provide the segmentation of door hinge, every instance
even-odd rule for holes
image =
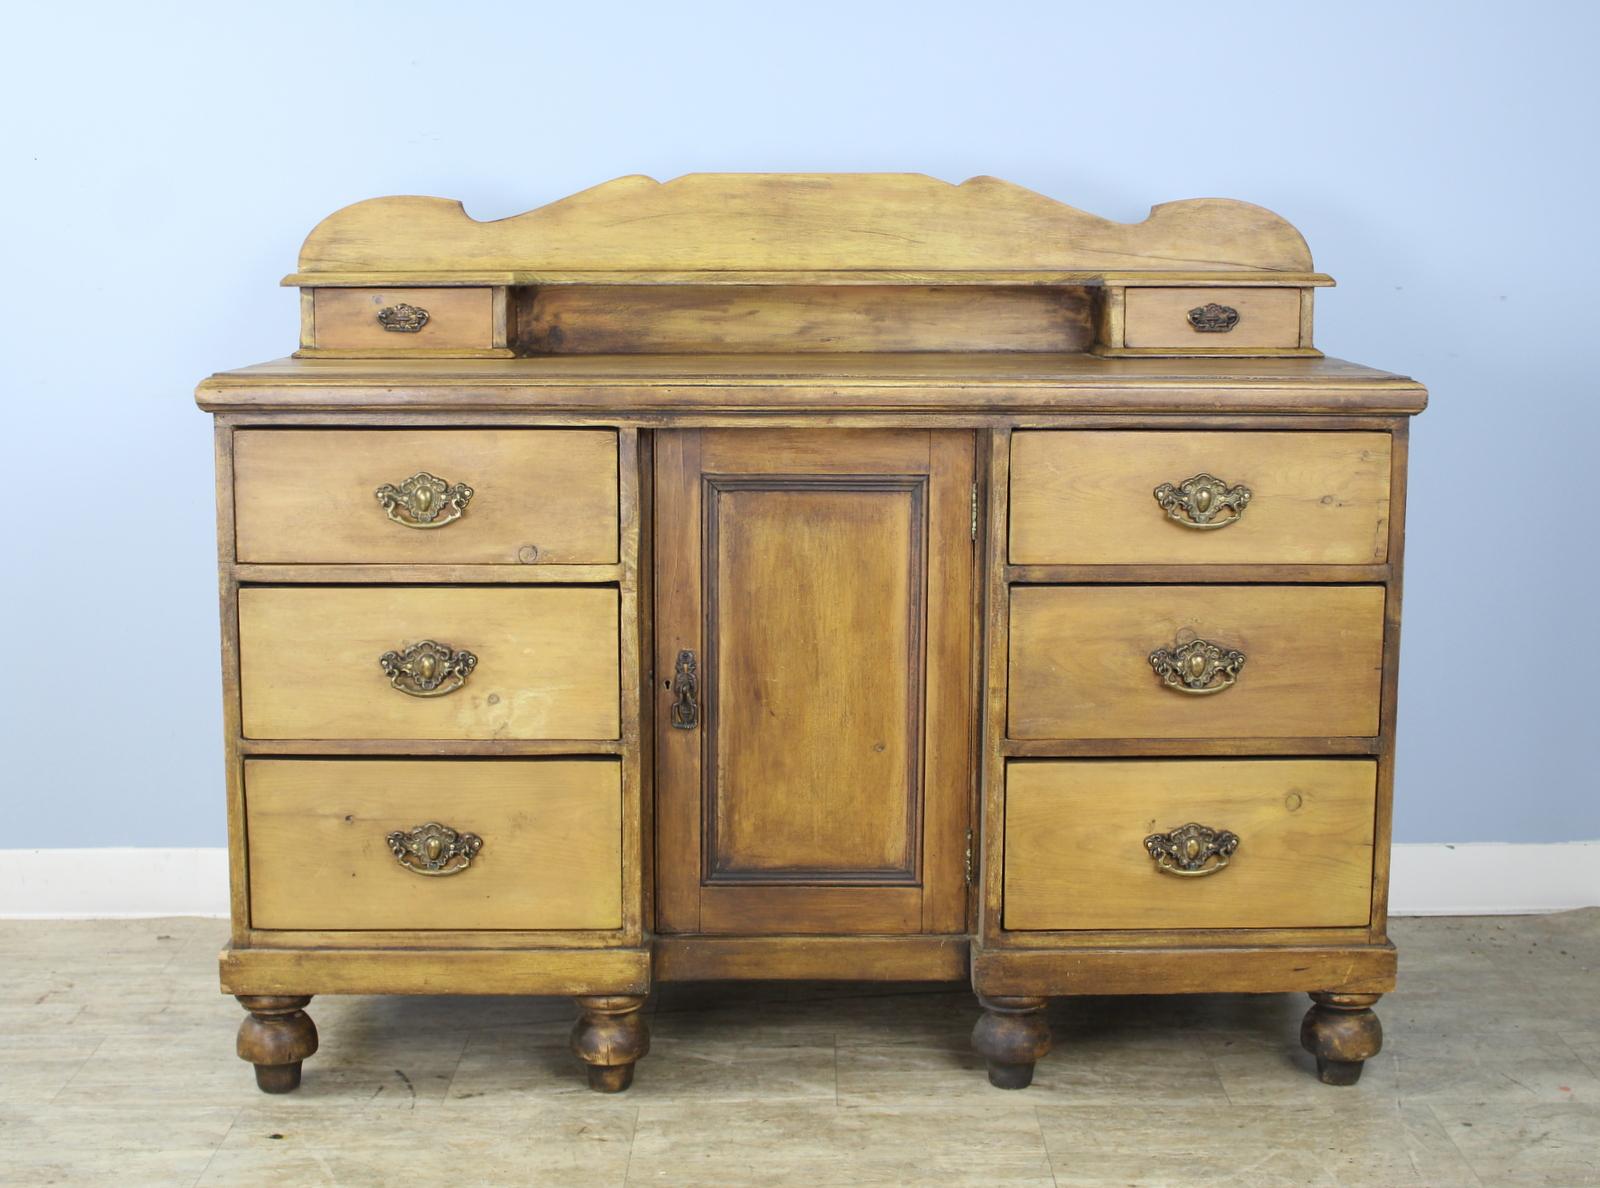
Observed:
[[[974,853],[974,835],[973,830],[969,828],[965,834],[965,854],[964,865],[966,885],[970,887],[975,884]]]
[[[979,485],[975,482],[971,485],[970,530],[971,539],[976,541],[978,535],[979,521]]]

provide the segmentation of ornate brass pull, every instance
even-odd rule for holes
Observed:
[[[674,729],[691,730],[697,726],[699,721],[697,662],[693,650],[680,650],[677,656],[670,691],[673,699],[670,711],[670,724]]]
[[[421,697],[443,696],[460,688],[475,669],[479,659],[471,652],[453,650],[449,645],[430,640],[425,640],[400,650],[386,652],[379,659],[380,666],[391,679],[391,687],[412,696]]]
[[[423,470],[404,480],[398,485],[384,484],[375,489],[375,495],[391,520],[408,528],[423,529],[441,528],[457,520],[464,512],[474,493],[471,487],[461,483],[451,484]]]
[[[1254,494],[1244,485],[1229,486],[1222,480],[1203,472],[1176,485],[1164,483],[1153,490],[1154,498],[1172,521],[1186,527],[1204,530],[1223,528],[1238,521]]]
[[[1169,832],[1153,834],[1144,839],[1144,846],[1160,871],[1182,877],[1199,877],[1213,874],[1225,868],[1241,842],[1238,836],[1226,830],[1217,830],[1191,822]]]
[[[404,333],[417,333],[426,325],[430,318],[429,312],[425,309],[401,302],[395,305],[382,308],[376,315],[378,322],[386,331]]]
[[[1216,303],[1209,303],[1190,309],[1187,313],[1187,319],[1192,328],[1198,333],[1225,333],[1231,331],[1240,322],[1240,314],[1236,308]]]
[[[1149,654],[1149,663],[1166,686],[1182,693],[1201,695],[1218,693],[1234,684],[1246,660],[1244,653],[1198,638],[1189,642],[1159,649]]]
[[[482,839],[474,834],[461,832],[435,822],[430,822],[407,831],[395,831],[387,834],[387,842],[398,863],[404,868],[420,875],[445,876],[459,873],[467,868],[483,847]]]

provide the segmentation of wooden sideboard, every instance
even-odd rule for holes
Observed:
[[[1372,1005],[1395,981],[1386,924],[1408,420],[1427,400],[1415,381],[1320,356],[1312,340],[1314,290],[1330,284],[1291,225],[1257,206],[1214,198],[1166,204],[1135,225],[1106,221],[992,178],[952,185],[915,175],[693,175],[667,183],[626,177],[514,218],[481,224],[441,198],[383,198],[342,209],[315,228],[300,254],[301,345],[294,357],[211,376],[197,399],[215,418],[232,927],[220,981],[246,1008],[237,1048],[267,1092],[294,1089],[318,1039],[305,1007],[316,994],[564,994],[578,1001],[573,1046],[596,1090],[626,1089],[649,1040],[642,1008],[654,983],[686,979],[970,979],[984,1009],[973,1036],[995,1086],[1023,1088],[1051,1044],[1042,1009],[1053,995],[1309,991],[1302,1041],[1327,1083],[1352,1084],[1382,1039]]]

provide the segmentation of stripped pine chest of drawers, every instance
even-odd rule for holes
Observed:
[[[442,198],[380,198],[338,211],[313,230],[287,283],[301,290],[301,344],[293,357],[210,376],[197,391],[215,426],[232,926],[220,982],[246,1009],[236,1047],[269,1093],[294,1089],[319,1041],[307,1007],[320,994],[572,995],[573,1048],[597,1091],[625,1090],[650,1041],[642,1006],[657,983],[706,979],[970,980],[981,1007],[973,1035],[994,1086],[1022,1089],[1051,1045],[1043,1008],[1056,996],[1165,993],[1310,993],[1301,1042],[1324,1082],[1351,1085],[1382,1042],[1374,1005],[1396,978],[1386,924],[1408,424],[1427,399],[1416,381],[1325,357],[1313,346],[1313,293],[1328,284],[1296,230],[1270,211],[1225,199],[1167,203],[1139,224],[1111,223],[998,180],[882,174],[626,177],[514,218],[481,224]]]

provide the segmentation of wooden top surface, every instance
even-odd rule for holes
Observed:
[[[209,411],[408,409],[604,412],[616,417],[636,413],[782,411],[807,413],[938,412],[961,413],[1141,411],[1417,413],[1427,404],[1425,387],[1410,378],[1331,358],[1105,358],[1086,354],[986,353],[747,355],[565,355],[504,359],[282,359],[211,376],[197,388],[197,402]]]
[[[1298,230],[1272,211],[1231,199],[1201,198],[1158,205],[1138,224],[1110,221],[993,177],[977,177],[957,185],[916,174],[693,174],[663,183],[641,175],[623,177],[514,217],[483,223],[468,216],[458,200],[401,195],[358,202],[327,217],[309,234],[289,284],[489,283],[494,284],[613,283],[1091,283],[1110,274],[1127,274],[1132,282],[1221,276],[1327,285]]]

